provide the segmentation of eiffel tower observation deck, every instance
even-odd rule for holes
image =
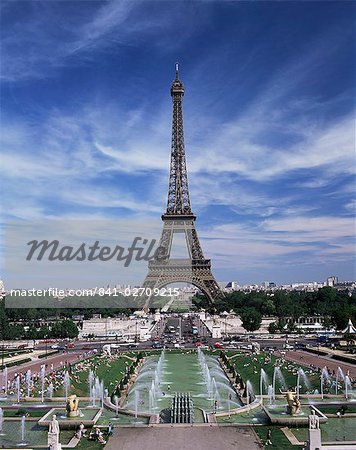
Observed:
[[[169,284],[181,282],[192,284],[200,289],[212,303],[223,295],[211,271],[211,260],[205,259],[195,226],[196,217],[192,211],[189,192],[184,140],[183,115],[182,103],[184,94],[184,86],[179,77],[179,67],[176,63],[176,75],[171,87],[171,95],[173,103],[172,134],[170,167],[168,193],[166,211],[162,216],[163,228],[159,245],[160,250],[154,259],[149,262],[148,273],[142,286],[143,288],[160,289]],[[186,258],[171,258],[173,238],[177,234],[184,234],[187,253]],[[150,296],[145,303],[147,308],[150,304]]]

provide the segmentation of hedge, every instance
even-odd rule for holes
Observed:
[[[310,348],[307,348],[303,349],[303,350],[310,353],[316,354],[320,356],[327,356],[330,354],[327,352],[323,351]]]
[[[59,350],[56,350],[52,351],[38,355],[38,357],[39,359],[47,357],[52,355],[60,353],[59,352]]]
[[[0,365],[0,369],[2,370],[6,367],[11,367],[15,366],[32,361],[32,359],[30,358],[25,358],[27,359],[23,359],[12,362],[9,363],[4,365]]]
[[[352,358],[347,356],[339,355],[334,354],[333,356],[332,354],[332,359],[333,359],[348,363],[355,364],[356,360]]]

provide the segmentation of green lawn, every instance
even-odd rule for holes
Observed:
[[[26,415],[26,417],[41,417],[48,412],[50,408],[40,409],[38,408],[34,409],[28,408],[24,406],[18,409],[4,409],[4,417],[17,417],[21,418],[22,415]]]
[[[355,418],[329,418],[327,423],[320,425],[322,442],[339,441],[355,441],[356,437]],[[306,440],[308,432],[307,428],[300,428],[298,429],[292,429],[293,434],[301,441]]]
[[[71,382],[71,386],[70,393],[79,396],[89,396],[88,377],[90,369],[94,371],[95,375],[99,377],[99,379],[103,381],[104,387],[108,389],[110,395],[121,379],[125,371],[126,367],[130,366],[133,361],[129,358],[136,358],[135,354],[131,352],[127,352],[127,353],[120,355],[114,359],[110,359],[104,356],[96,356],[85,362],[83,368],[80,362],[72,366],[72,374],[78,378],[78,382],[73,378]],[[64,396],[64,389],[60,389],[55,392],[54,396]]]
[[[105,446],[96,441],[90,440],[83,438],[78,444],[75,448],[77,449],[84,450],[97,450],[105,448]]]
[[[261,426],[254,428],[259,438],[265,443],[268,429],[271,429],[272,434],[271,435],[271,440],[272,444],[265,447],[272,450],[297,450],[302,448],[302,446],[296,446],[291,444],[279,427],[273,427]]]
[[[253,387],[255,394],[259,394],[260,376],[261,367],[263,368],[267,374],[268,378],[268,383],[272,385],[274,366],[276,363],[277,358],[264,353],[257,355],[249,355],[235,351],[227,351],[226,353],[235,368],[241,375],[245,383],[249,379]],[[300,365],[285,360],[280,366],[287,386],[296,386],[297,382],[297,371]],[[319,375],[314,371],[308,368],[304,367],[305,370],[313,388],[320,388]],[[304,384],[300,392],[305,393]],[[277,381],[277,391],[280,387]]]

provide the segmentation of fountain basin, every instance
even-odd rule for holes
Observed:
[[[309,422],[309,416],[311,413],[311,409],[314,409],[316,414],[319,418],[320,423],[326,423],[328,419],[323,413],[313,406],[306,405],[302,405],[301,409],[299,414],[295,415],[291,415],[286,412],[287,407],[286,405],[274,407],[269,408],[268,406],[262,405],[263,410],[267,415],[271,423],[271,424],[292,427],[308,426]]]
[[[81,422],[86,426],[90,427],[94,426],[97,421],[102,413],[102,409],[90,407],[91,408],[84,408],[80,409],[79,415],[72,417],[67,417],[67,412],[65,408],[53,408],[49,411],[38,421],[38,425],[43,426],[49,426],[49,424],[52,420],[52,416],[55,415],[59,423],[60,429],[72,428],[76,428]]]

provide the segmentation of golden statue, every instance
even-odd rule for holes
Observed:
[[[74,395],[70,395],[67,400],[66,406],[67,416],[70,417],[75,417],[79,415],[78,404],[79,404],[79,400],[75,394]]]
[[[287,413],[291,415],[295,415],[299,413],[300,412],[301,404],[299,400],[296,395],[296,392],[291,388],[290,388],[285,392],[280,391],[283,395],[284,393],[287,400]]]

